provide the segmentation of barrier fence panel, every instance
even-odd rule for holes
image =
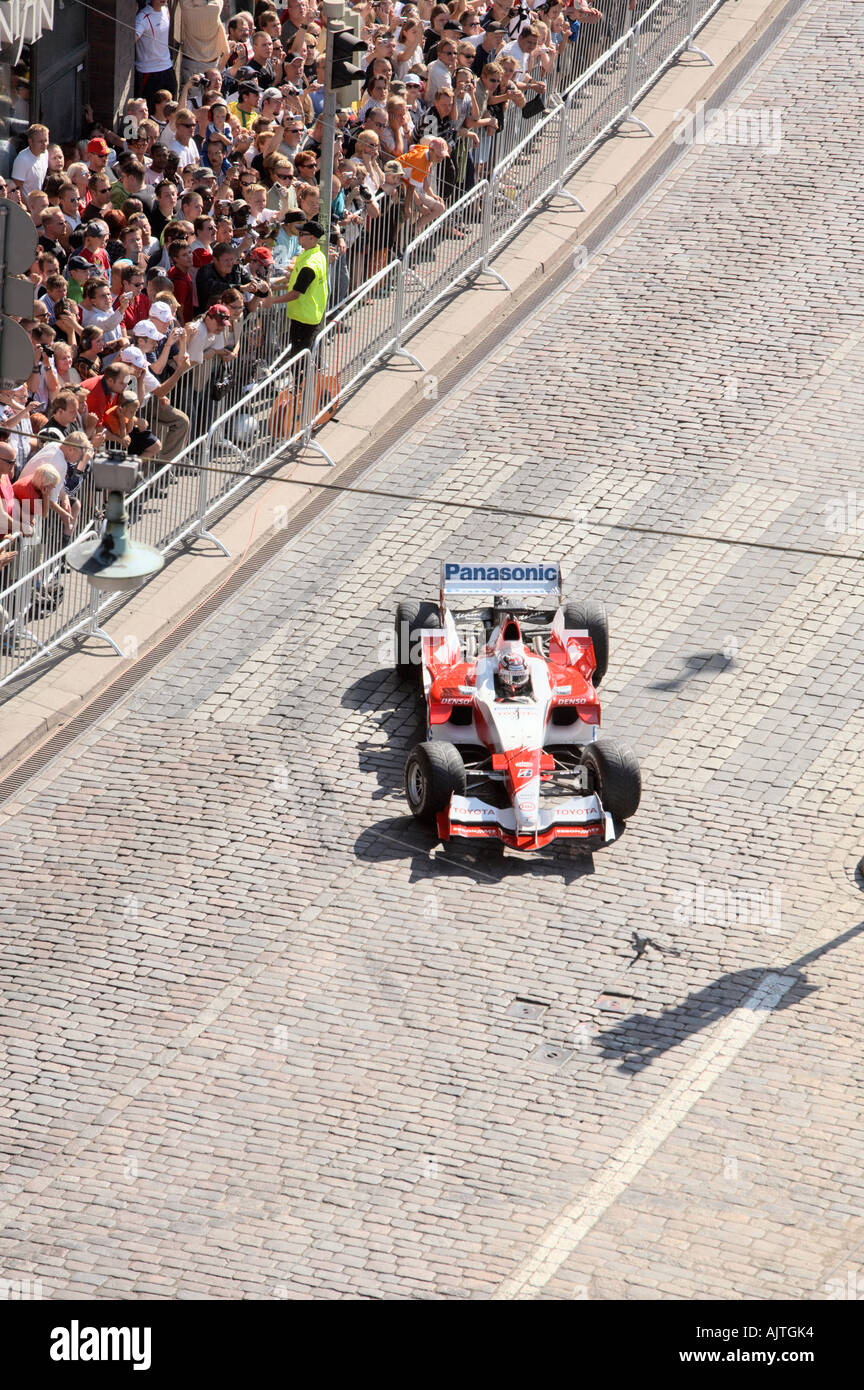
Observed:
[[[567,97],[562,108],[561,156],[560,177],[564,178],[573,164],[586,157],[596,143],[606,135],[627,112],[630,99],[630,45],[632,41],[631,30],[606,51],[579,80]]]
[[[691,0],[656,0],[635,26],[634,37],[635,50],[634,73],[634,83],[629,100],[632,105],[654,81],[665,65],[687,41],[691,24]]]
[[[237,354],[196,365],[179,379],[165,401],[150,396],[141,409],[160,438],[163,456],[142,465],[151,475],[127,501],[132,533],[164,551],[192,532],[203,534],[207,516],[287,447],[309,442],[312,429],[333,415],[337,403],[375,362],[401,345],[402,339],[463,277],[488,264],[532,209],[560,188],[563,180],[620,121],[629,117],[635,103],[721,5],[722,0],[609,0],[597,22],[581,21],[576,36],[530,73],[546,82],[545,109],[526,119],[512,106],[499,133],[471,150],[476,185],[413,239],[404,189],[378,195],[350,237],[346,229],[346,251],[330,264],[330,300],[324,328],[314,349],[291,358],[284,305],[255,308],[225,339]],[[93,598],[87,581],[64,564],[70,541],[64,520],[54,513],[34,519],[32,534],[0,540],[0,558],[14,550],[12,562],[0,566],[0,687],[68,636],[96,625],[98,614],[117,599]],[[76,542],[98,523],[102,502],[87,475],[74,493]],[[459,158],[455,166],[458,189],[470,180],[472,170]],[[438,189],[446,197],[454,195],[438,165]]]
[[[403,259],[402,316],[400,332],[404,333],[446,294],[451,292],[456,282],[483,261],[485,244],[484,211],[489,185],[484,181],[457,201],[438,220],[407,245]]]
[[[498,244],[509,237],[513,229],[531,209],[545,197],[548,191],[550,170],[555,168],[564,117],[563,108],[559,107],[547,114],[531,133],[494,172],[491,181],[487,227],[487,255],[492,253]]]
[[[0,685],[47,655],[68,636],[89,626],[92,612],[91,589],[86,577],[65,567],[65,550],[46,559],[41,556],[42,542],[39,518],[34,518],[33,535],[18,537],[15,542],[16,560],[0,572]],[[92,533],[92,528],[86,528],[82,534]]]
[[[398,340],[399,286],[402,269],[400,262],[394,261],[368,282],[363,288],[327,325],[315,342],[313,371],[303,387],[307,426],[310,430],[321,425],[334,414],[341,396],[353,386],[371,365],[393,349]]]
[[[311,354],[304,351],[283,362],[278,370],[260,382],[250,382],[243,396],[211,426],[206,436],[200,442],[197,513],[199,530],[210,512],[246,484],[244,480],[266,467],[290,445],[299,443],[305,432],[305,422],[302,385],[311,370]]]

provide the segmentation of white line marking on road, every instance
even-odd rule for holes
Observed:
[[[651,1158],[741,1052],[798,977],[770,972],[731,1016],[717,1027],[707,1043],[682,1071],[658,1103],[638,1124],[628,1140],[608,1159],[601,1174],[547,1228],[534,1250],[491,1295],[492,1300],[527,1299],[536,1297],[614,1202],[622,1195]]]

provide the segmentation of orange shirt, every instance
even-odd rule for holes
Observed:
[[[394,156],[402,166],[406,180],[414,187],[418,189],[422,187],[428,176],[430,169],[430,151],[427,146],[419,145],[413,145],[404,154]]]

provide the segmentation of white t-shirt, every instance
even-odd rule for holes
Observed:
[[[62,446],[58,443],[53,443],[45,446],[35,452],[29,459],[22,470],[17,481],[22,482],[31,478],[36,469],[45,464],[54,467],[60,475],[60,480],[52,490],[50,496],[53,501],[58,501],[60,494],[64,487],[67,465],[66,459],[62,452]]]
[[[118,327],[122,320],[125,312],[125,307],[114,310],[102,310],[84,306],[82,314],[82,326],[86,328],[92,325],[100,327],[107,336],[110,331]]]
[[[452,88],[454,79],[451,72],[442,61],[436,60],[428,68],[425,90],[423,96],[424,101],[427,105],[431,104],[437,91],[442,87],[448,87]]]
[[[179,170],[187,166],[200,164],[200,156],[196,142],[192,138],[186,146],[175,139],[170,139],[167,143],[167,148],[172,152],[177,154],[179,158]]]
[[[418,44],[413,51],[408,53],[405,59],[400,61],[395,61],[395,75],[399,80],[403,80],[411,72],[412,68],[423,63],[423,50],[422,45]]]
[[[212,334],[208,332],[205,321],[201,318],[189,326],[191,330],[188,335],[186,349],[187,354],[194,365],[200,365],[204,360],[205,352],[217,351],[225,348],[225,338],[222,332]]]
[[[522,50],[517,39],[503,48],[499,57],[504,56],[512,57],[516,62],[522,72],[526,72],[530,67],[533,67],[536,61],[536,50],[530,53]]]
[[[14,162],[11,175],[12,179],[22,183],[22,190],[25,195],[40,190],[48,171],[48,150],[37,156],[27,147],[18,154]]]
[[[156,12],[148,5],[138,13],[135,21],[136,47],[135,66],[137,71],[145,74],[162,72],[172,67],[169,40],[171,21],[168,6],[164,4],[161,10]]]

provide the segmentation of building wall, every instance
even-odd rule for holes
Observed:
[[[89,97],[95,120],[106,125],[113,124],[116,115],[134,90],[134,26],[138,8],[134,0],[111,0],[105,5],[104,0],[100,7],[111,13],[111,18],[89,12],[90,43],[89,80]]]

